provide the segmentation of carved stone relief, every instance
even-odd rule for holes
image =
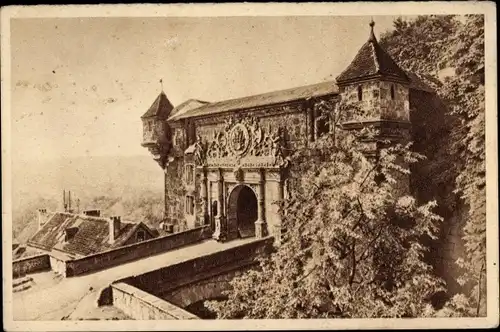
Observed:
[[[207,142],[202,142],[201,137],[197,139],[194,150],[196,163],[199,165],[217,167],[233,167],[236,169],[239,167],[281,167],[285,166],[287,162],[283,147],[283,133],[281,128],[262,128],[255,117],[247,117],[239,120],[232,118],[226,121],[222,130],[214,133],[213,138]]]

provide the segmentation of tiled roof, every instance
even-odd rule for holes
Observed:
[[[135,232],[140,226],[151,233],[148,227],[142,223],[133,223],[121,221],[121,225],[118,235],[113,244],[108,244],[109,236],[109,223],[108,218],[88,216],[61,212],[55,212],[46,223],[28,242],[49,251],[55,249],[76,256],[85,256],[122,246]],[[79,230],[66,242],[65,237],[66,228],[75,227]]]
[[[186,118],[205,115],[209,115],[219,113],[245,109],[283,103],[313,97],[321,96],[338,93],[338,88],[334,82],[330,81],[317,84],[310,85],[272,92],[240,98],[211,103],[176,114],[169,118],[169,121],[174,121]]]
[[[174,108],[171,113],[170,116],[169,120],[177,117],[180,116],[190,110],[200,107],[204,105],[209,104],[209,102],[199,100],[195,99],[190,99],[186,101],[175,107]]]
[[[410,81],[410,89],[419,90],[429,92],[435,92],[434,88],[431,86],[433,86],[437,87],[441,85],[440,81],[434,78],[429,75],[423,76],[422,77],[414,73],[409,72],[407,71],[406,73]],[[426,83],[429,82],[430,84]]]
[[[163,119],[166,119],[170,114],[173,108],[165,93],[162,91],[150,107],[147,112],[142,115],[141,118],[145,118],[157,116]]]
[[[351,63],[337,78],[337,82],[340,84],[364,78],[381,75],[397,78],[408,81],[408,78],[406,74],[385,51],[379,44],[373,33],[373,27],[374,23],[372,21],[371,26],[371,31],[369,39],[361,48]]]

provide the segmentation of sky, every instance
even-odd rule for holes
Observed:
[[[256,17],[137,17],[11,19],[11,88],[12,150],[16,158],[42,160],[64,157],[115,155],[148,155],[147,149],[141,147],[142,129],[140,118],[161,91],[159,80],[163,79],[163,89],[174,106],[193,98],[212,102],[332,80],[348,65],[369,35],[369,16],[334,16]],[[377,37],[391,28],[395,16],[375,16],[375,33]]]

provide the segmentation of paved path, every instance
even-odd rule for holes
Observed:
[[[102,288],[106,287],[115,280],[156,270],[163,267],[204,255],[226,250],[255,240],[254,238],[236,240],[224,243],[220,243],[213,240],[206,240],[197,244],[177,249],[111,268],[87,275],[68,278],[55,277],[55,273],[51,271],[32,275],[36,284],[29,290],[13,294],[13,304],[14,320],[59,320],[65,316],[69,316],[78,308],[79,313],[90,310],[90,308],[80,308],[86,303],[92,303],[96,306],[96,301]],[[93,299],[89,302],[89,297]]]

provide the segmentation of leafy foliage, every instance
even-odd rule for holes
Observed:
[[[459,207],[454,209],[457,218],[466,221],[463,231],[463,240],[465,244],[465,256],[456,262],[464,269],[465,274],[458,280],[461,284],[473,287],[466,297],[454,297],[453,301],[461,302],[457,305],[452,303],[452,306],[461,308],[468,304],[469,310],[461,310],[469,315],[484,315],[486,308],[486,208],[485,139],[484,38],[484,15],[468,15],[464,17],[448,16],[422,16],[410,22],[399,19],[394,23],[395,30],[382,38],[382,43],[395,60],[407,69],[427,77],[429,83],[435,87],[439,95],[446,104],[448,115],[453,125],[448,141],[443,141],[442,151],[450,151],[454,166],[443,171],[444,177],[457,172],[457,176],[450,175],[455,179],[455,191],[460,197],[464,210]],[[445,76],[443,72],[450,74]]]
[[[331,132],[306,150],[299,151],[291,158],[293,191],[283,206],[283,221],[286,231],[282,245],[270,257],[262,259],[259,268],[233,280],[227,301],[206,303],[221,318],[277,318],[467,316],[485,314],[485,226],[484,65],[484,17],[479,15],[461,17],[449,16],[423,16],[411,21],[399,19],[394,22],[394,30],[383,36],[381,43],[403,68],[415,73],[437,92],[444,105],[426,103],[429,115],[437,109],[445,114],[437,121],[430,119],[423,125],[428,132],[416,136],[421,144],[415,148],[433,159],[424,161],[406,146],[398,145],[383,149],[375,162],[362,154],[359,140],[334,126]],[[429,191],[440,202],[439,211],[448,223],[466,220],[463,235],[466,254],[457,262],[465,272],[457,282],[473,286],[464,294],[456,294],[443,309],[435,313],[428,301],[432,295],[443,289],[443,284],[432,272],[432,268],[423,261],[427,248],[422,244],[436,239],[441,218],[435,214],[436,201],[420,205],[426,195],[415,198],[397,194],[401,181],[409,172],[405,165],[419,160],[420,180],[436,183]],[[339,124],[342,115],[337,114],[335,123]]]
[[[432,212],[435,202],[419,206],[413,197],[396,195],[409,172],[407,164],[420,160],[421,156],[410,151],[409,145],[395,144],[382,149],[376,158],[368,158],[362,151],[365,147],[362,138],[373,138],[374,132],[368,128],[356,134],[345,131],[338,124],[335,130],[323,136],[308,148],[299,150],[291,157],[292,193],[283,206],[283,225],[287,231],[283,236],[283,244],[269,257],[261,259],[260,268],[233,280],[226,302],[210,302],[206,305],[216,312],[219,318],[290,318],[351,317],[418,317],[431,315],[433,311],[428,299],[443,288],[443,282],[433,275],[431,266],[422,259],[427,249],[421,243],[422,237],[435,238],[441,218]],[[350,105],[340,105],[338,111]],[[331,123],[337,123],[335,115]]]

